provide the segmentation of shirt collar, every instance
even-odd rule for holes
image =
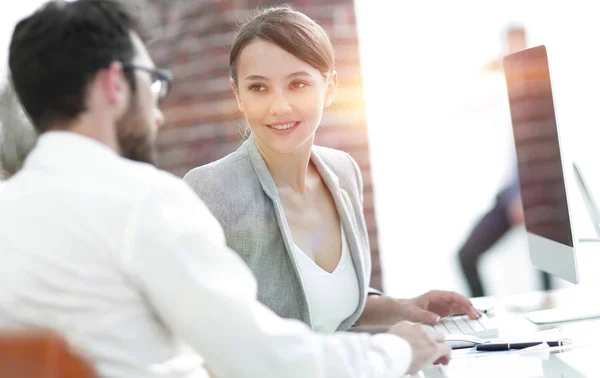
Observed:
[[[94,164],[99,164],[104,165],[121,157],[106,145],[96,140],[78,133],[67,131],[50,131],[41,134],[35,147],[25,161],[24,168],[32,168],[41,166],[57,168],[78,167],[89,167]]]

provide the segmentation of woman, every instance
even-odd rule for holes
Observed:
[[[190,171],[185,178],[221,223],[225,231],[228,245],[241,256],[254,272],[259,284],[259,300],[283,317],[300,319],[318,331],[331,332],[347,329],[354,325],[389,325],[403,319],[433,324],[439,317],[457,313],[466,313],[474,318],[479,315],[467,299],[455,293],[435,291],[413,299],[402,300],[384,296],[369,288],[371,265],[367,230],[362,210],[362,183],[359,168],[351,157],[343,152],[313,145],[314,137],[321,120],[323,109],[332,103],[337,85],[333,48],[325,31],[307,16],[288,7],[278,7],[262,11],[241,27],[230,53],[231,83],[240,111],[244,114],[252,134],[237,151],[220,160]]]

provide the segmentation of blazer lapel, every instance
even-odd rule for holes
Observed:
[[[292,265],[301,290],[303,301],[301,308],[304,309],[303,318],[312,328],[312,320],[305,289],[301,274],[292,248],[294,245],[293,240],[278,194],[277,188],[262,156],[255,143],[253,134],[244,143],[245,147],[247,151],[256,174],[265,194],[271,199],[275,212],[280,233],[282,236],[285,248]]]
[[[254,136],[251,134],[249,138],[244,143],[247,152],[263,190],[272,201],[278,200],[278,194],[276,186],[260,152],[257,147],[254,140]]]
[[[344,189],[340,187],[338,176],[328,167],[318,155],[314,148],[311,155],[311,160],[315,165],[326,185],[331,193],[345,233],[359,283],[361,304],[358,309],[361,309],[365,299],[366,291],[366,280],[365,263],[360,252],[360,245],[357,236],[358,227],[356,223],[355,217],[351,212],[352,206],[348,194]]]

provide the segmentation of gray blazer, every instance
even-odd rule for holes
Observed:
[[[219,160],[191,170],[184,178],[204,202],[224,228],[228,246],[239,254],[252,270],[258,282],[258,299],[281,317],[298,319],[311,326],[311,315],[298,266],[292,251],[293,241],[273,179],[251,135],[238,150]],[[359,283],[360,295],[359,305],[355,312],[339,326],[338,331],[346,330],[356,322],[364,308],[369,289],[371,269],[370,250],[362,203],[362,178],[357,164],[346,152],[315,146],[312,150],[311,159],[331,192],[343,226]]]

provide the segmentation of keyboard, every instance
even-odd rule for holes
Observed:
[[[467,315],[445,317],[431,327],[444,334],[465,334],[475,336],[482,338],[491,338],[498,337],[498,328],[493,319],[486,314],[484,314],[478,319],[469,319]]]

